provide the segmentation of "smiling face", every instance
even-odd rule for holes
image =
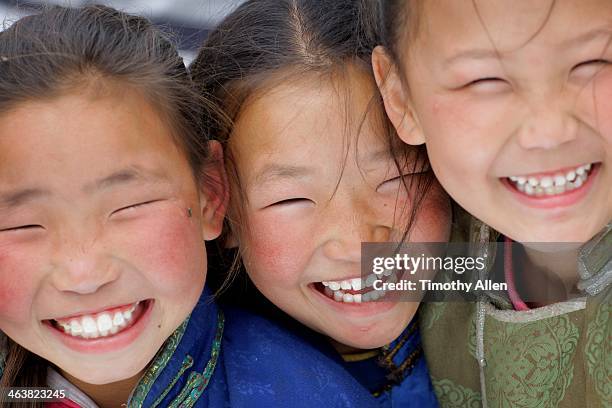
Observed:
[[[447,1],[425,2],[417,17],[423,21],[414,39],[407,32],[396,48],[400,63],[382,88],[388,113],[404,141],[414,144],[425,142],[433,169],[441,184],[458,203],[478,218],[516,241],[525,242],[584,242],[592,237],[612,219],[612,115],[612,3],[607,0],[558,0],[554,2],[532,1],[508,2],[504,0],[470,1]],[[385,57],[378,52],[374,59],[381,73],[386,63]]]
[[[398,336],[412,318],[418,304],[406,302],[368,302],[367,294],[356,295],[350,279],[360,279],[361,243],[395,241],[401,239],[415,192],[406,193],[399,179],[400,174],[389,154],[381,120],[382,112],[373,110],[368,115],[359,134],[358,129],[374,92],[374,86],[368,75],[356,69],[349,69],[350,74],[337,82],[312,75],[280,85],[251,100],[241,113],[230,139],[230,149],[247,203],[239,203],[245,226],[237,235],[248,274],[261,292],[277,306],[299,321],[343,344],[359,348],[376,348],[388,343]],[[436,183],[424,201],[411,235],[413,241],[447,241],[449,232],[449,201]],[[417,179],[425,175],[414,174],[405,177]]]
[[[206,255],[202,239],[212,239],[220,227],[205,216],[208,196],[204,188],[198,188],[187,160],[156,112],[136,92],[126,91],[112,96],[97,97],[68,95],[38,102],[26,102],[0,117],[0,300],[0,329],[20,345],[49,361],[71,376],[90,384],[104,384],[133,377],[143,370],[164,342],[192,310],[202,290],[206,275]]]

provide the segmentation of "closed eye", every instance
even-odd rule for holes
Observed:
[[[148,201],[147,201],[131,205],[120,208],[116,210],[111,213],[111,216],[116,214],[123,213],[127,213],[140,208],[148,205],[151,204],[162,201],[163,200],[150,200]]]
[[[601,65],[610,64],[610,61],[608,61],[604,59],[595,59],[587,61],[578,64],[572,69],[575,69],[586,66],[597,65]]]
[[[30,224],[32,225],[26,225],[14,227],[0,229],[0,232],[6,232],[21,231],[25,231],[39,229],[43,229],[45,228],[40,225]]]
[[[581,75],[585,74],[590,75],[594,74],[605,66],[610,64],[610,61],[603,59],[594,59],[592,60],[585,61],[576,65],[572,68],[572,72],[576,72],[581,74]]]
[[[498,91],[506,88],[509,84],[506,80],[496,77],[486,77],[482,78],[479,78],[470,82],[466,83],[462,88],[478,90],[479,91]]]
[[[306,198],[299,197],[294,198],[286,199],[270,204],[268,207],[277,206],[286,206],[296,204],[311,204],[315,203],[311,200]]]

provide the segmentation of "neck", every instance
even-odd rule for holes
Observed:
[[[350,354],[354,354],[372,351],[377,349],[361,349],[354,347],[341,343],[338,342],[333,339],[329,338],[330,343],[337,352],[342,355]]]
[[[77,387],[96,403],[100,408],[113,408],[125,406],[130,396],[132,391],[138,383],[144,371],[130,378],[116,382],[107,384],[97,385],[90,384],[83,382],[67,373],[62,371],[62,375],[73,384]]]
[[[577,268],[578,248],[567,246],[553,252],[544,251],[538,248],[523,246],[526,256],[522,267],[514,270],[522,277],[520,287],[522,292],[526,294],[528,299],[542,299],[542,301],[534,302],[536,306],[542,306],[560,301],[567,300],[575,291],[576,285],[579,279]]]

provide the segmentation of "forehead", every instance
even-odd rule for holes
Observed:
[[[152,165],[156,160],[163,166],[164,160],[171,162],[173,157],[179,157],[172,136],[151,106],[138,94],[130,91],[117,95],[93,98],[85,95],[67,95],[48,100],[25,102],[15,109],[0,116],[0,177],[5,185],[31,182],[53,184],[55,175],[63,176],[55,181],[60,186],[79,179],[86,180],[108,174],[113,169],[120,166],[141,165],[145,167]]]
[[[375,86],[367,73],[354,69],[348,69],[345,75],[332,78],[326,76],[314,75],[289,79],[281,84],[265,90],[246,103],[240,114],[230,138],[230,145],[241,164],[254,164],[274,158],[282,158],[287,161],[309,159],[314,161],[318,158],[335,159],[333,165],[338,164],[338,157],[348,149],[360,152],[380,148],[386,143],[383,134],[382,111],[380,105],[371,103],[375,92]]]
[[[419,17],[421,21],[416,45],[423,45],[459,49],[467,42],[472,46],[493,48],[500,52],[511,52],[533,43],[547,46],[556,45],[573,36],[579,31],[591,30],[597,27],[606,28],[612,32],[612,3],[608,0],[518,0],[514,1],[502,0],[438,0],[424,2]]]

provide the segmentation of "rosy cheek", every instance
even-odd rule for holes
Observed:
[[[612,111],[612,67],[604,75],[603,71],[596,80],[595,87],[595,94],[591,98],[596,104],[595,111],[596,113],[595,122],[597,129],[609,143],[612,143],[612,115],[608,114]]]
[[[451,207],[449,198],[439,184],[435,182],[422,203],[420,210],[417,214],[417,219],[415,223],[415,230],[412,239],[415,242],[444,242],[448,241],[450,235],[451,217]]]
[[[37,275],[36,270],[36,256],[32,256],[32,252],[12,246],[4,245],[0,244],[0,327],[3,321],[8,320],[14,321],[27,319],[31,311],[35,280]]]
[[[195,218],[188,218],[183,211],[171,207],[161,209],[128,227],[117,232],[126,238],[116,242],[117,250],[121,257],[125,257],[145,275],[152,284],[161,289],[170,291],[182,287],[193,286],[197,287],[196,281],[205,277],[204,263],[206,254],[204,244],[201,240]]]
[[[305,266],[303,259],[305,250],[308,246],[308,237],[300,233],[297,226],[289,222],[281,222],[273,217],[263,215],[251,218],[249,225],[249,233],[246,244],[248,251],[249,273],[258,275],[254,278],[264,281],[273,281],[275,285],[290,285],[299,280]]]

